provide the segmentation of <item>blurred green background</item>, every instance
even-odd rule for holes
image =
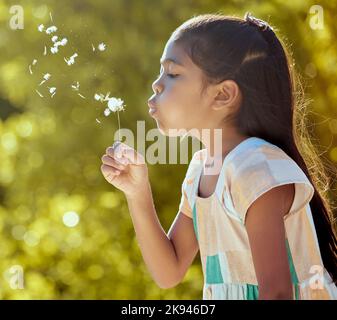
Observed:
[[[159,60],[166,42],[175,28],[193,15],[218,12],[243,16],[247,10],[275,25],[292,50],[297,69],[305,80],[307,96],[312,100],[309,108],[310,130],[322,155],[336,166],[337,160],[337,48],[336,1],[320,1],[324,16],[324,29],[313,30],[310,26],[310,7],[316,3],[312,1],[252,1],[234,0],[222,1],[200,0],[187,1],[157,0],[137,0],[0,1],[0,299],[201,299],[203,279],[198,255],[181,284],[174,288],[165,290],[158,288],[145,267],[135,236],[124,194],[105,181],[100,171],[101,157],[114,138],[114,133],[118,128],[116,114],[104,118],[102,105],[93,99],[94,93],[108,92],[125,100],[126,110],[120,113],[121,127],[130,129],[136,134],[137,119],[145,121],[147,130],[157,127],[154,120],[148,115],[147,99],[152,95],[151,83],[159,72]],[[151,184],[158,216],[167,232],[177,212],[180,198],[180,186],[188,165],[149,164]],[[68,38],[69,43],[60,49],[60,53],[43,55],[44,45],[49,49],[51,36],[38,32],[37,27],[41,24],[48,26],[55,24],[58,28],[57,35]],[[24,10],[24,29],[12,30],[9,26],[11,5],[21,5]],[[24,289],[17,288],[12,282],[17,270],[15,266],[22,266]],[[46,72],[52,75],[48,83],[38,88],[45,97],[40,97],[35,90]],[[62,58],[71,56],[74,52],[78,53],[75,65],[67,66]],[[70,87],[75,81],[80,81],[80,91],[87,99],[82,99]],[[92,44],[96,45],[101,42],[108,44],[105,51],[92,51]],[[46,90],[46,86],[55,86],[58,90],[52,99]],[[28,68],[34,59],[38,60],[31,75]]]

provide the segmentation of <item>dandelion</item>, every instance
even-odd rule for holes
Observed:
[[[51,38],[52,42],[56,43],[55,42],[57,41],[58,37],[58,36],[56,35]]]
[[[69,59],[64,58],[64,60],[69,66],[75,63],[75,58],[79,55],[77,53],[73,54]]]
[[[109,92],[104,96],[103,94],[99,93],[95,93],[94,98],[96,101],[100,101],[102,103],[106,101],[107,101],[107,106],[104,111],[104,116],[108,116],[113,112],[117,112],[118,122],[119,130],[120,128],[120,124],[119,111],[124,111],[124,102],[121,98],[110,97],[110,92]]]
[[[57,27],[55,26],[50,26],[52,27],[48,27],[45,32],[48,34],[49,34],[53,33],[57,31]]]
[[[98,48],[100,51],[104,51],[106,48],[106,44],[102,43],[101,42],[98,46]]]
[[[41,32],[43,32],[44,28],[44,25],[42,24],[41,23],[38,27],[38,31]]]

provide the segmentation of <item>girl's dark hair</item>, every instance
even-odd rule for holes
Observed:
[[[310,203],[321,254],[324,266],[335,283],[337,282],[337,243],[332,211],[333,209],[327,193],[330,181],[325,171],[325,167],[310,140],[305,121],[305,111],[307,103],[304,97],[301,84],[291,62],[291,58],[282,40],[278,38],[274,32],[275,28],[262,28],[244,19],[220,14],[204,14],[192,18],[188,20],[175,30],[171,37],[174,42],[182,46],[191,59],[204,73],[204,89],[208,84],[217,83],[227,79],[233,80],[238,84],[243,97],[241,106],[233,118],[238,129],[243,135],[260,137],[280,147],[298,164],[314,187],[315,191]]]

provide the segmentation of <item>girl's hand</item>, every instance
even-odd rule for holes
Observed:
[[[128,196],[132,196],[140,192],[147,183],[148,181],[148,169],[144,157],[129,146],[117,140],[113,145],[114,146],[106,148],[106,153],[101,157],[102,161],[101,170],[103,175],[108,182],[125,193]]]

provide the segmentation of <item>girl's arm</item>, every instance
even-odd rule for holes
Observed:
[[[250,243],[254,265],[259,287],[259,300],[270,299],[293,299],[293,294],[291,277],[287,254],[284,222],[283,217],[289,212],[295,195],[294,184],[289,184],[275,187],[258,198],[249,208],[247,212],[246,223],[246,228]]]
[[[198,246],[194,232],[192,219],[181,212],[179,212],[167,235],[160,224],[154,205],[148,176],[148,172],[145,160],[142,155],[138,153],[132,147],[120,142],[116,142],[113,147],[108,147],[105,154],[102,157],[102,163],[101,170],[106,180],[114,186],[124,192],[126,198],[139,245],[145,262],[155,282],[162,288],[167,288],[172,287],[179,283],[183,278],[188,268],[192,262],[198,250]]]
[[[189,267],[193,261],[198,251],[198,244],[194,232],[192,219],[181,212],[179,212],[167,235],[161,225],[157,216],[153,201],[150,183],[146,183],[141,193],[130,196],[126,196],[137,239],[142,253],[143,258],[155,282],[162,288],[170,288],[180,283]]]

